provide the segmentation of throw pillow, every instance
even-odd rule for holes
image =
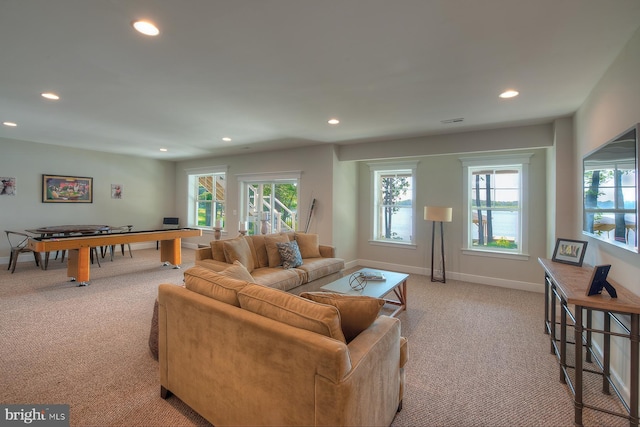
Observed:
[[[347,343],[340,327],[340,315],[336,307],[319,303],[279,290],[259,285],[248,285],[237,293],[241,308],[263,316],[289,325],[321,334]]]
[[[246,267],[250,274],[255,268],[252,254],[248,243],[244,237],[240,235],[240,237],[233,239],[223,241],[224,252],[227,263],[232,264],[237,260]]]
[[[341,319],[341,327],[347,343],[354,339],[356,336],[366,329],[374,322],[385,303],[384,299],[375,298],[367,296],[357,295],[340,294],[328,292],[304,292],[299,296],[317,302],[334,306],[339,310]]]
[[[302,257],[298,245],[296,241],[292,241],[287,243],[276,243],[281,258],[285,269],[294,268],[299,266],[303,264]]]
[[[249,284],[247,281],[241,280],[227,276],[203,267],[195,266],[185,270],[184,275],[185,287],[192,291],[211,298],[239,307],[240,305],[237,295],[239,291]]]
[[[256,282],[244,265],[237,260],[235,260],[233,264],[225,269],[217,273],[221,275],[244,281],[254,283]]]
[[[317,258],[321,257],[319,246],[319,235],[315,234],[295,233],[295,239],[297,242],[303,259],[308,258]]]
[[[280,256],[278,248],[276,243],[287,243],[290,241],[287,235],[281,234],[274,234],[270,235],[265,235],[264,239],[268,257],[269,267],[273,268],[278,266],[282,264],[282,260]]]

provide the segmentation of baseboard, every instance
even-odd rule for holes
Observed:
[[[447,272],[447,279],[458,280],[473,283],[519,290],[541,293],[544,293],[544,283],[534,283],[505,279],[454,272]],[[430,275],[432,271],[428,268],[410,266],[384,262],[360,259],[346,263],[347,268],[357,267],[358,265],[367,267],[400,272],[410,274]]]

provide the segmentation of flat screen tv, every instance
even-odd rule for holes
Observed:
[[[583,233],[594,238],[634,252],[638,253],[638,244],[637,229],[639,189],[638,174],[638,137],[639,125],[635,125],[585,156],[583,160]]]

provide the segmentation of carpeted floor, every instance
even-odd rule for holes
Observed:
[[[158,283],[181,283],[184,269],[192,265],[193,250],[183,249],[183,269],[162,266],[157,250],[134,250],[134,259],[119,255],[111,262],[105,259],[100,267],[91,268],[91,286],[79,287],[67,281],[65,265],[52,261],[47,271],[38,270],[33,263],[20,263],[12,276],[4,267],[0,273],[0,402],[22,404],[69,404],[72,426],[189,426],[209,424],[175,397],[166,400],[160,399],[158,366],[148,350],[149,327]],[[543,294],[452,281],[434,284],[425,276],[411,275],[408,284],[409,309],[400,315],[404,335],[410,340],[403,409],[393,422],[392,426],[573,426],[573,403],[568,389],[558,381],[559,371],[555,357],[549,353],[548,335],[543,334]],[[629,425],[624,419],[585,409],[583,420],[586,426]],[[597,379],[588,380],[586,398],[620,411],[619,405],[599,393]]]

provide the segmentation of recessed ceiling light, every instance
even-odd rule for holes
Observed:
[[[233,140],[229,137],[223,137],[222,140],[226,142],[230,142]]]
[[[41,93],[41,96],[47,99],[52,100],[59,100],[60,98],[57,94],[49,92],[44,92],[46,93]]]
[[[148,21],[140,20],[139,21],[135,21],[131,24],[137,31],[145,35],[151,36],[155,36],[159,34],[159,29],[152,23]]]
[[[335,118],[331,118],[333,119],[328,120],[328,124],[335,125],[339,124],[341,122],[337,119]]]
[[[519,94],[519,92],[515,90],[507,90],[499,95],[499,97],[504,99],[508,98],[512,98],[518,96]]]
[[[166,152],[169,150],[165,148],[160,148],[160,151],[162,152]]]
[[[5,121],[4,123],[3,121],[3,125],[10,127],[15,127],[18,125],[14,122]]]

